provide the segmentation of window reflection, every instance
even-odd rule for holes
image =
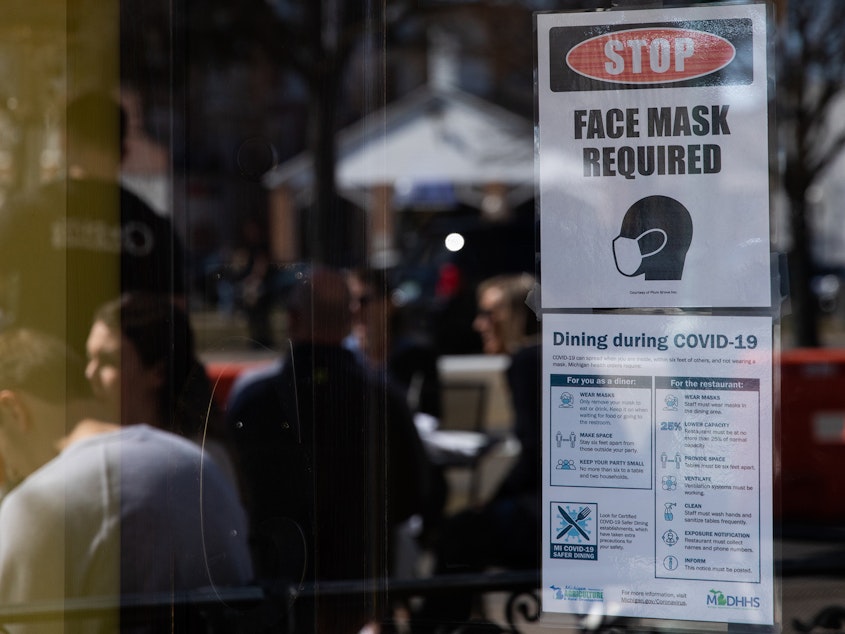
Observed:
[[[539,467],[539,401],[533,381],[540,361],[534,335],[504,316],[522,312],[537,268],[534,165],[533,11],[589,10],[633,3],[603,1],[361,3],[313,2],[123,2],[119,3],[4,2],[0,42],[0,352],[0,454],[3,466],[0,542],[0,619],[10,631],[45,631],[58,622],[156,631],[169,611],[185,608],[176,630],[356,631],[382,621],[384,629],[486,620],[505,626],[500,592],[538,591],[534,490],[512,483]],[[779,273],[790,295],[783,305],[783,351],[776,351],[781,407],[777,570],[784,576],[783,629],[844,600],[820,573],[837,576],[842,516],[837,468],[841,460],[842,224],[838,207],[843,10],[837,2],[773,4],[779,149],[773,162],[773,243],[790,257]],[[507,306],[490,298],[485,280],[515,279],[519,295]],[[339,283],[323,306],[312,283],[326,268]],[[330,353],[323,350],[325,331],[334,329]],[[256,389],[273,405],[246,399]],[[667,452],[666,469],[680,459]]]

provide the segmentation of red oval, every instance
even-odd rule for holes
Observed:
[[[580,43],[571,49],[566,56],[566,63],[573,71],[583,76],[605,82],[649,84],[678,82],[698,78],[720,70],[729,64],[736,55],[735,47],[727,40],[711,33],[693,30],[666,27],[624,30],[597,36]]]

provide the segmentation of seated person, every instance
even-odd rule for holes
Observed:
[[[412,331],[403,322],[404,315],[401,307],[395,303],[393,290],[385,270],[368,269],[350,274],[349,279],[353,305],[353,332],[350,344],[373,369],[386,371],[391,379],[405,391],[409,406],[413,412],[421,412],[437,418],[441,417],[441,386],[436,351],[432,343],[420,333]]]
[[[304,581],[306,593],[295,603],[296,631],[356,633],[367,624],[384,618],[386,598],[380,595],[392,548],[389,537],[394,526],[421,510],[429,485],[424,450],[404,399],[380,374],[368,371],[342,343],[351,323],[349,290],[342,273],[317,268],[293,290],[289,303],[290,349],[276,370],[236,384],[231,394],[227,415],[232,428],[252,529],[251,540],[259,573],[264,581]],[[361,591],[345,598],[322,590],[327,582],[352,580],[365,583]]]
[[[167,296],[148,293],[124,293],[121,297],[105,304],[97,310],[87,343],[88,362],[86,372],[94,395],[106,409],[106,419],[124,424],[146,423],[183,436],[199,444],[236,484],[235,469],[228,451],[229,439],[221,410],[214,401],[211,383],[195,351],[193,331],[185,312]]]
[[[463,510],[445,520],[435,548],[435,574],[472,573],[494,566],[523,570],[539,570],[540,542],[540,496],[541,464],[540,455],[541,389],[540,371],[541,347],[537,339],[538,327],[537,320],[525,302],[534,285],[534,277],[525,274],[499,276],[482,282],[478,290],[478,313],[473,325],[481,336],[485,354],[508,354],[511,359],[505,375],[515,415],[513,431],[521,446],[520,455],[490,499],[480,507]],[[428,600],[416,616],[418,632],[436,631],[443,624],[456,625],[466,622],[471,616],[472,594],[457,590]]]
[[[244,585],[252,579],[252,568],[246,541],[247,523],[234,488],[212,461],[204,459],[195,444],[173,434],[145,425],[124,426],[91,420],[73,424],[80,417],[72,412],[85,411],[84,402],[73,400],[84,391],[83,363],[60,341],[35,331],[16,329],[0,333],[0,446],[9,479],[17,484],[0,505],[0,604],[27,606],[39,601],[56,601],[59,607],[67,599],[137,595],[172,594],[197,589]],[[58,612],[54,621],[29,624],[2,623],[9,633],[65,631],[64,618],[70,631],[83,626]],[[117,631],[118,611],[89,618],[91,631]],[[166,625],[169,614],[150,614],[145,625],[155,631]]]
[[[394,303],[394,294],[386,271],[382,269],[366,269],[349,274],[348,278],[352,302],[353,326],[352,333],[343,343],[359,355],[360,360],[375,372],[384,372],[388,380],[405,393],[406,401],[413,414],[422,414],[437,418],[441,416],[441,384],[436,351],[431,343],[421,334],[406,328],[402,321],[402,308]],[[448,484],[441,468],[430,460],[429,467],[432,489],[422,511],[422,526],[414,519],[414,528],[407,531],[417,537],[414,541],[426,543],[439,526],[448,495]],[[409,549],[417,544],[408,544]]]

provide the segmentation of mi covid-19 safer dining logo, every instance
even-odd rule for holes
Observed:
[[[598,535],[596,528],[597,507],[596,503],[579,503],[553,502],[551,506],[551,523],[550,558],[558,559],[596,560]]]
[[[751,84],[753,79],[752,24],[751,19],[731,19],[617,26],[557,27],[550,29],[550,88],[555,92],[657,88],[668,88]]]

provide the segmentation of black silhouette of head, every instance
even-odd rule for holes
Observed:
[[[670,197],[656,195],[644,198],[633,204],[625,214],[619,236],[613,240],[613,251],[617,269],[624,275],[631,277],[645,274],[645,280],[678,280],[682,277],[686,255],[692,240],[693,226],[690,214],[681,203]]]

